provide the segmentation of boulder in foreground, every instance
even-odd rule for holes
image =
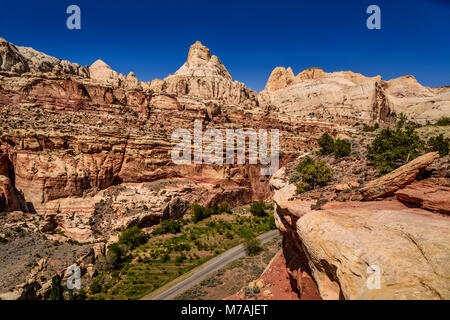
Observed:
[[[411,299],[450,299],[450,268],[448,263],[450,259],[450,217],[437,215],[418,208],[410,208],[397,201],[360,202],[337,204],[335,208],[319,211],[313,211],[297,220],[297,232],[309,261],[313,275],[323,299],[392,299],[396,300]],[[380,285],[378,289],[366,284],[374,272],[368,270],[369,265],[380,271]]]

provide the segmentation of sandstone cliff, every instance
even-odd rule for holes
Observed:
[[[319,68],[310,68],[294,76],[291,68],[285,69],[278,66],[272,73],[265,88],[259,97],[261,105],[269,104],[274,105],[283,113],[303,119],[321,119],[332,121],[339,119],[344,119],[350,121],[387,121],[396,117],[401,113],[405,114],[412,120],[422,123],[429,121],[435,121],[441,117],[450,115],[450,102],[448,89],[435,90],[421,86],[413,77],[408,76],[388,81],[383,81],[380,76],[370,78],[356,73],[346,71],[340,72],[328,73]]]

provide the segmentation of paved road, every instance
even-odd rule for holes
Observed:
[[[193,275],[179,283],[162,293],[152,299],[153,300],[168,300],[172,299],[216,271],[222,268],[233,261],[245,256],[245,250],[243,245],[240,245],[229,250],[221,255],[206,263],[205,263],[204,267],[197,271]],[[262,235],[257,238],[260,239],[261,243],[265,243],[272,239],[280,234],[278,230],[274,230]],[[145,296],[143,299],[146,300]]]

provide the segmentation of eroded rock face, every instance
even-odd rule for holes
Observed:
[[[302,119],[318,119],[331,121],[335,118],[350,121],[388,120],[389,112],[389,105],[382,107],[388,109],[382,114],[378,111],[384,98],[382,89],[377,83],[381,82],[381,77],[369,78],[348,72],[325,73],[322,69],[310,69],[303,72],[293,79],[293,74],[287,70],[277,69],[273,72],[266,88],[260,95],[259,99],[262,105],[269,104],[276,106],[280,111]]]
[[[390,120],[401,113],[407,114],[408,118],[421,123],[436,120],[443,116],[450,116],[450,89],[446,87],[433,89],[422,86],[411,75],[388,81],[383,81],[380,76],[370,78],[357,73],[348,71],[329,73],[319,68],[311,68],[304,71],[294,77],[292,70],[277,67],[272,73],[263,92],[259,96],[260,104],[264,105],[268,104],[276,106],[282,112],[306,119],[320,119],[331,120],[338,119],[352,121]]]
[[[183,104],[188,106],[198,102],[198,98],[209,100],[222,104],[230,104],[248,106],[258,106],[257,93],[247,88],[244,84],[237,81],[233,81],[231,76],[218,57],[211,55],[211,51],[198,41],[190,47],[186,63],[177,71],[163,80],[157,79],[152,81],[150,88],[157,92],[177,95],[178,97],[187,96]]]
[[[293,83],[295,79],[295,75],[290,67],[286,69],[282,67],[276,67],[272,72],[266,85],[265,90],[268,91],[275,91],[286,87]]]
[[[416,204],[428,210],[440,212],[446,214],[450,214],[450,188],[447,186],[438,184],[433,181],[426,180],[424,181],[416,181],[395,193],[396,198],[401,201],[407,203]]]
[[[392,110],[398,114],[403,113],[407,115],[410,119],[414,119],[421,123],[425,123],[428,121],[436,120],[444,116],[450,116],[450,87],[434,88],[430,88],[420,85],[413,76],[405,76],[385,82],[386,91],[385,91],[392,106]]]
[[[45,73],[49,73],[57,75],[74,75],[86,78],[89,77],[89,72],[87,68],[81,67],[77,64],[55,58],[27,47],[16,46],[8,42],[4,39],[0,37],[0,71],[7,71],[21,74],[29,72],[34,74]]]
[[[19,201],[17,197],[13,188],[13,186],[9,178],[3,175],[0,175],[0,212],[20,210],[21,209]]]

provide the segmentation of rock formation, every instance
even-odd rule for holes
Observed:
[[[47,249],[53,241],[64,242],[63,247],[50,254],[59,263],[48,270],[64,278],[61,270],[80,256],[90,254],[83,271],[92,273],[92,246],[113,240],[120,231],[131,226],[151,228],[163,220],[182,217],[194,201],[205,205],[226,201],[232,205],[239,205],[271,197],[269,177],[261,176],[260,165],[206,165],[174,165],[169,154],[175,143],[170,139],[173,131],[181,128],[192,132],[194,120],[201,120],[205,129],[278,129],[280,133],[280,165],[287,165],[306,150],[311,150],[324,131],[336,137],[351,137],[356,131],[350,125],[357,121],[388,121],[400,111],[422,120],[433,120],[448,113],[448,88],[425,88],[409,78],[383,82],[380,77],[368,78],[352,72],[327,73],[318,68],[309,69],[295,76],[291,69],[277,68],[272,73],[264,92],[258,93],[234,80],[221,61],[199,42],[192,45],[185,63],[173,75],[147,83],[139,81],[132,71],[127,75],[116,72],[100,59],[87,67],[49,56],[33,49],[16,46],[0,38],[0,202],[0,231],[14,235],[14,241],[8,242],[8,254],[0,258],[1,265],[12,265],[5,273],[8,279],[16,279],[18,283],[0,278],[0,293],[15,288],[6,298],[45,298],[50,284],[39,280],[46,270],[44,260],[28,279],[23,268],[13,268],[15,262],[30,256],[29,243],[36,243],[39,250]],[[273,176],[273,186],[280,189],[274,197],[278,205],[276,222],[285,235],[283,257],[291,279],[298,279],[296,291],[302,292],[303,288],[313,288],[322,269],[309,263],[312,254],[304,251],[298,238],[297,225],[303,215],[307,215],[321,194],[313,194],[314,199],[295,203],[295,210],[291,210],[291,186],[285,181],[286,172]],[[344,178],[333,183],[346,185],[327,192],[343,200],[344,193],[355,201],[362,199],[357,192],[357,166],[350,169],[344,160],[336,165],[348,169]],[[396,192],[397,199],[445,213],[446,202],[425,201],[424,196],[407,189],[402,193],[399,188],[389,189],[388,195]],[[348,298],[373,296],[346,290],[338,293],[335,286],[329,296],[341,295]],[[403,220],[404,215],[422,210],[399,208],[393,223]],[[377,228],[386,221],[371,209],[366,209]],[[413,232],[427,231],[431,225],[424,223],[421,229],[407,229]],[[360,283],[351,279],[344,283],[352,288]],[[368,167],[362,184],[374,173]],[[26,238],[17,230],[27,230]],[[442,197],[441,189],[434,197]]]
[[[335,197],[335,201],[326,201],[331,189],[312,191],[299,197],[295,196],[295,185],[287,183],[289,172],[285,167],[270,180],[275,192],[273,198],[276,205],[275,220],[278,228],[283,234],[283,250],[288,270],[294,284],[294,289],[299,291],[301,296],[313,279],[323,299],[449,299],[450,295],[449,243],[450,218],[438,212],[448,213],[450,196],[449,179],[445,177],[434,178],[413,182],[419,171],[424,170],[437,156],[434,152],[418,158],[389,175],[375,180],[359,191],[366,195],[371,194],[370,200],[380,196],[392,195],[380,201],[351,201],[351,183],[347,184],[347,198]],[[375,271],[380,277],[379,287],[373,280]],[[335,171],[350,173],[351,169],[334,168]],[[322,195],[315,205],[314,195],[319,191]],[[342,192],[341,188],[335,188],[337,193]],[[396,199],[391,197],[396,189]],[[410,205],[417,204],[417,208]]]
[[[305,119],[322,119],[330,121],[337,119],[352,121],[387,121],[402,113],[406,114],[410,119],[422,123],[436,120],[445,115],[450,116],[450,88],[434,89],[423,87],[411,75],[388,81],[383,81],[380,76],[370,78],[350,71],[327,73],[322,68],[311,68],[299,73],[295,78],[291,69],[277,67],[272,73],[263,92],[259,96],[260,105],[269,104],[274,105],[283,113]]]
[[[4,39],[0,37],[0,71],[7,71],[20,74],[29,73],[37,75],[37,74],[48,73],[58,75],[74,75],[86,78],[89,77],[89,70],[85,67],[81,67],[77,64],[55,58],[27,47],[16,46],[8,42]]]
[[[372,200],[391,195],[396,191],[406,186],[416,179],[417,176],[425,171],[426,167],[439,157],[438,152],[432,152],[421,156],[408,163],[407,164],[380,178],[372,181],[365,186],[360,190],[365,200]]]

